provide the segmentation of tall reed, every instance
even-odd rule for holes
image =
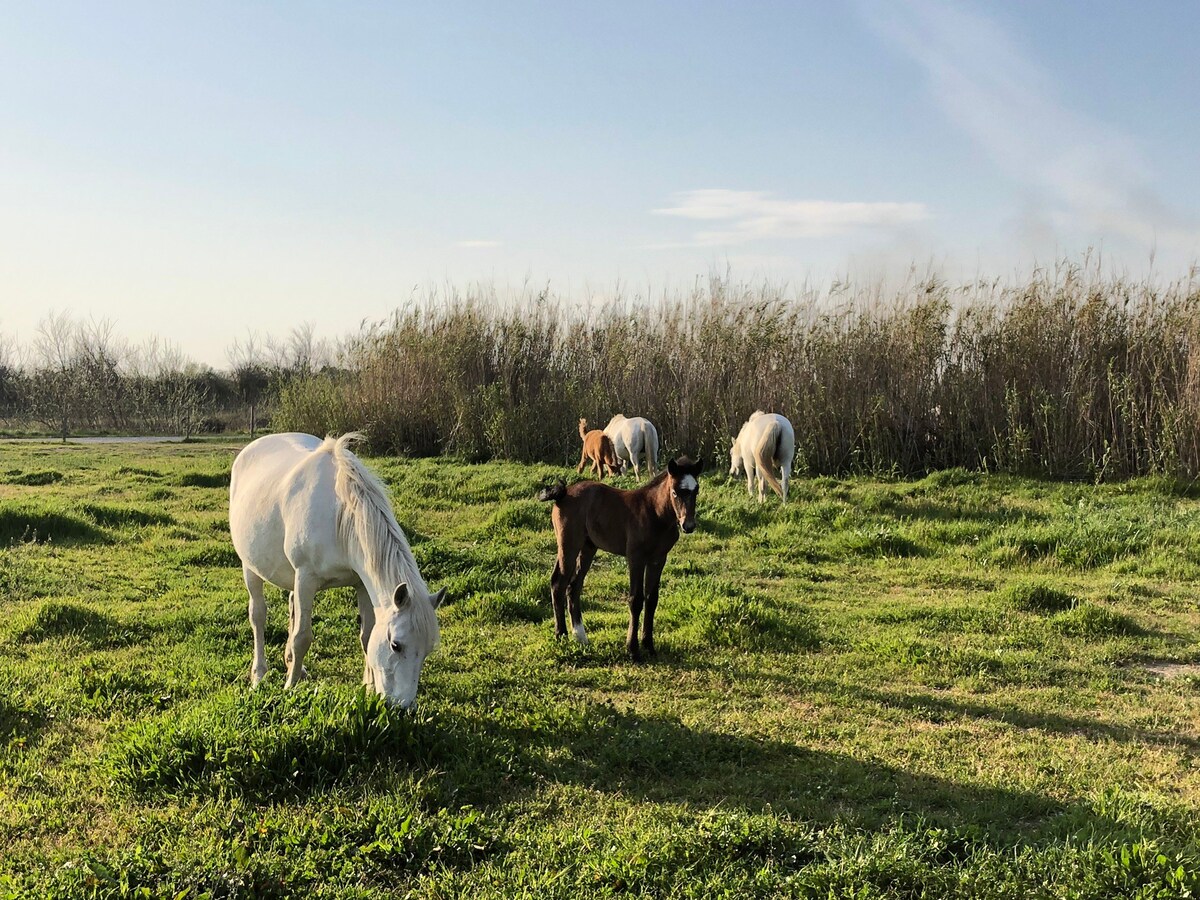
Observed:
[[[652,299],[622,296],[581,308],[542,293],[504,304],[487,288],[431,296],[362,331],[348,343],[340,370],[291,383],[282,391],[275,426],[318,432],[365,428],[379,451],[565,461],[577,453],[577,418],[603,424],[614,412],[647,416],[659,426],[665,449],[725,459],[730,438],[754,408],[782,412],[797,426],[797,469],[814,473],[891,472],[907,474],[954,466],[1076,477],[1112,477],[1151,473],[1200,475],[1200,284],[1194,275],[1167,285],[1102,275],[1095,266],[1064,264],[1036,271],[1021,283],[981,282],[954,287],[935,277],[911,278],[897,289],[836,287],[828,292],[792,291],[767,283],[752,285],[714,276],[683,294]]]

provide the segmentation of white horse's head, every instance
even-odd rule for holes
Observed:
[[[416,697],[422,667],[427,657],[437,645],[439,634],[435,610],[445,596],[445,589],[427,599],[413,597],[406,583],[400,583],[392,594],[375,611],[375,621],[366,650],[366,662],[375,690],[389,702],[406,709],[412,706]]]

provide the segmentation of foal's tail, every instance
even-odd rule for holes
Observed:
[[[766,481],[777,494],[782,498],[784,494],[783,488],[774,471],[777,463],[782,467],[782,460],[778,460],[778,451],[785,436],[781,425],[777,420],[773,420],[769,427],[764,431],[754,451],[755,462],[758,476]]]
[[[537,498],[540,501],[547,502],[552,501],[556,503],[566,495],[566,485],[564,481],[560,480],[553,484],[546,486],[538,493]]]

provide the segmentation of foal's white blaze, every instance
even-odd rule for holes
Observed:
[[[679,486],[680,490],[689,491],[696,490],[698,486],[697,478],[689,474],[684,476],[680,481]]]
[[[585,646],[589,643],[584,626],[581,622],[577,624],[573,625],[573,630],[578,643]]]

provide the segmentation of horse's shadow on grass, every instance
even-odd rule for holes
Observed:
[[[669,716],[646,716],[602,704],[559,702],[535,693],[516,693],[502,704],[487,704],[476,692],[449,690],[414,716],[384,710],[376,697],[338,691],[234,693],[183,716],[162,716],[137,725],[106,754],[114,782],[147,799],[177,795],[238,796],[252,803],[270,803],[327,791],[411,791],[414,780],[422,785],[420,802],[433,808],[500,808],[556,785],[703,810],[720,807],[787,815],[815,823],[878,830],[904,817],[916,817],[932,826],[966,831],[995,846],[1062,840],[1084,833],[1115,834],[1123,827],[1082,801],[1065,801],[1013,788],[959,782],[837,752],[812,749],[783,741],[693,727]],[[1080,723],[1063,720],[1049,725],[1070,730]]]
[[[547,783],[568,784],[656,803],[780,812],[812,822],[876,829],[905,816],[918,817],[930,825],[970,831],[997,845],[1064,838],[1088,828],[1107,833],[1119,826],[1083,803],[1064,802],[1035,793],[994,786],[965,784],[835,752],[809,749],[785,742],[694,728],[672,718],[637,715],[600,704],[567,718],[556,727],[485,725],[482,731],[468,721],[440,721],[437,725],[459,733],[452,739],[464,763],[444,759],[439,792],[446,803],[470,802],[481,807],[504,803],[516,794]]]

